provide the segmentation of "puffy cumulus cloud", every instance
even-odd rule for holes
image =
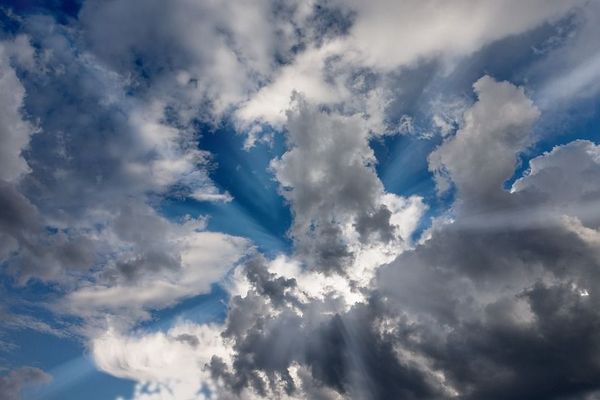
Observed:
[[[375,156],[369,145],[370,132],[367,128],[367,123],[360,115],[348,116],[324,112],[307,102],[302,96],[298,95],[294,106],[288,113],[286,134],[288,149],[280,158],[273,161],[271,166],[281,187],[282,194],[290,203],[294,217],[290,233],[295,242],[297,254],[306,256],[310,266],[321,270],[341,272],[352,263],[353,254],[352,249],[357,242],[367,245],[371,243],[393,243],[398,247],[402,241],[398,225],[392,222],[393,212],[413,211],[417,220],[424,208],[418,198],[404,199],[388,194],[384,201],[384,188],[374,169]]]
[[[28,386],[47,383],[51,381],[51,376],[38,368],[30,367],[20,367],[22,368],[15,369],[0,377],[0,400],[20,400],[21,398],[22,390]]]
[[[403,394],[417,398],[445,394],[445,389],[432,374],[411,362],[406,363],[395,356],[390,340],[380,332],[379,309],[383,306],[375,299],[358,301],[348,307],[347,301],[351,298],[323,282],[320,286],[320,295],[313,296],[310,286],[318,285],[318,273],[305,271],[290,275],[286,272],[280,275],[282,259],[270,265],[260,262],[246,267],[248,287],[231,300],[224,336],[233,342],[234,355],[231,364],[217,357],[211,360],[210,368],[215,379],[242,399],[248,390],[263,398],[279,397],[299,399],[306,398],[388,398]],[[303,274],[311,274],[311,284],[305,286]],[[310,380],[305,379],[307,374],[300,375],[299,371],[310,372]],[[318,396],[310,385],[320,389]]]
[[[586,398],[600,389],[592,376],[598,373],[597,356],[600,344],[592,333],[600,320],[595,310],[598,299],[592,288],[598,277],[597,221],[589,215],[578,215],[578,205],[587,199],[593,201],[596,190],[582,176],[599,172],[595,143],[577,141],[557,148],[532,160],[529,173],[518,180],[509,193],[502,184],[511,174],[516,155],[528,144],[528,130],[538,113],[518,89],[506,83],[497,83],[487,78],[488,94],[479,92],[480,99],[465,113],[465,125],[435,152],[430,160],[434,166],[442,159],[451,181],[457,188],[457,210],[453,222],[435,227],[428,240],[379,270],[377,287],[386,307],[387,319],[406,322],[393,325],[390,331],[400,352],[417,356],[451,387],[459,398]],[[498,174],[487,174],[486,164],[478,157],[486,157],[489,163],[501,163]],[[479,146],[469,141],[474,133],[484,145]],[[463,163],[452,157],[461,149],[460,160],[481,160]],[[498,99],[499,103],[484,103],[485,95]],[[575,187],[560,187],[564,176]],[[484,193],[471,189],[477,184],[487,188]],[[557,181],[543,183],[550,173],[556,177]],[[503,118],[482,117],[487,111]],[[569,157],[577,155],[578,161],[574,166]],[[541,383],[552,381],[551,387]],[[511,91],[514,96],[503,96]]]
[[[539,111],[526,96],[522,88],[518,88],[507,82],[498,82],[486,75],[473,85],[479,100],[463,114],[464,123],[460,130],[429,156],[430,169],[436,174],[438,192],[445,192],[450,182],[455,184],[465,208],[477,205],[488,205],[495,201],[494,197],[503,195],[503,191],[499,189],[512,174],[516,165],[518,152],[531,143],[530,132],[533,124],[539,116]]]
[[[135,380],[141,382],[135,394],[135,399],[182,399],[205,398],[199,391],[204,384],[210,383],[210,374],[206,367],[212,356],[218,356],[224,359],[231,358],[231,349],[226,346],[217,326],[209,325],[197,325],[189,322],[181,321],[165,332],[145,333],[133,333],[126,336],[110,330],[93,340],[91,346],[92,355],[99,368],[115,376]],[[208,386],[204,389],[214,391],[214,387]]]
[[[565,145],[557,146],[549,152],[535,158],[529,162],[529,168],[525,176],[515,181],[511,188],[511,192],[534,199],[538,207],[543,208],[568,210],[568,214],[576,217],[592,226],[598,226],[599,218],[595,209],[600,198],[600,168],[600,146],[585,140],[577,140]]]

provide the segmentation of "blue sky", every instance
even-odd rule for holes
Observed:
[[[595,209],[600,197],[600,48],[597,41],[600,7],[589,1],[472,2],[361,1],[253,2],[81,0],[32,1],[4,1],[0,6],[0,172],[0,299],[0,399],[134,399],[288,398],[293,399],[475,398],[589,399],[600,394],[596,357],[600,344],[592,333],[597,325],[600,220]],[[568,343],[573,337],[584,337],[569,356]],[[553,387],[540,389],[543,381],[557,381]],[[480,366],[499,379],[491,383]]]

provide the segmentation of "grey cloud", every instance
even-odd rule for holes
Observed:
[[[552,208],[559,208],[567,211],[569,215],[576,216],[585,223],[597,226],[600,221],[600,216],[595,210],[600,200],[600,146],[586,140],[577,140],[562,146],[557,146],[551,151],[535,158],[530,161],[527,175],[519,179],[513,184],[512,189],[518,195],[530,199],[541,207]]]
[[[518,152],[524,150],[531,142],[530,131],[540,112],[526,96],[522,88],[518,88],[507,82],[497,82],[486,75],[473,85],[479,100],[463,114],[464,124],[455,136],[445,142],[429,156],[430,169],[437,174],[439,192],[444,192],[450,182],[456,185],[460,201],[467,207],[494,205],[498,201],[504,201],[502,187],[504,181],[510,178],[516,165]]]
[[[369,240],[370,236],[374,234],[378,235],[380,240],[384,242],[389,242],[394,238],[395,234],[393,227],[389,223],[391,215],[391,212],[386,206],[382,206],[371,215],[360,215],[357,219],[355,226],[357,231],[360,235],[361,241],[365,242]]]
[[[288,279],[281,277],[277,277],[266,269],[264,265],[266,261],[262,256],[256,256],[245,264],[245,271],[249,281],[260,295],[265,296],[276,306],[280,306],[284,301],[291,302],[296,301],[292,295],[286,292],[296,287],[296,283],[294,279]]]
[[[166,193],[171,187],[184,181],[191,191],[213,190],[208,174],[201,174],[208,162],[206,154],[197,149],[197,138],[186,127],[167,121],[160,100],[145,102],[128,95],[126,79],[103,64],[91,54],[80,52],[71,45],[79,39],[78,32],[57,24],[49,17],[31,16],[20,22],[33,45],[29,57],[17,54],[15,45],[11,46],[15,69],[7,69],[4,83],[16,86],[9,91],[15,98],[2,120],[2,137],[20,136],[19,148],[10,149],[12,155],[22,155],[23,172],[18,183],[1,184],[3,238],[1,257],[7,264],[7,271],[23,283],[32,278],[65,283],[75,275],[80,278],[94,265],[101,267],[95,276],[86,275],[85,280],[135,280],[146,274],[154,274],[162,269],[173,270],[180,266],[180,253],[165,242],[165,237],[178,234],[179,224],[170,223],[148,205],[151,193]],[[20,119],[24,115],[35,122],[40,131],[30,139],[31,126]],[[20,43],[20,48],[28,46],[19,36],[13,43]]]
[[[11,371],[4,376],[0,377],[0,400],[21,400],[21,393],[23,388],[29,385],[46,383],[50,381],[51,379],[50,375],[37,368],[29,367],[22,367]]]
[[[175,337],[175,340],[183,342],[188,344],[192,347],[197,347],[199,344],[199,339],[195,336],[188,334],[182,334]]]
[[[379,201],[384,189],[374,170],[375,157],[368,143],[369,132],[360,116],[349,117],[326,113],[307,103],[301,96],[297,94],[295,107],[288,112],[287,132],[288,150],[281,158],[273,161],[272,166],[284,196],[290,203],[294,216],[294,223],[290,232],[295,242],[298,253],[307,257],[309,265],[327,271],[342,272],[351,255],[340,225],[350,222],[355,223],[362,240],[377,232],[382,239],[388,239],[393,230],[388,219],[392,213]],[[369,222],[377,219],[379,226]]]
[[[483,155],[493,157],[504,150],[492,163],[505,163],[505,169],[514,164],[514,157],[528,141],[526,133],[536,112],[527,111],[527,102],[518,101],[526,110],[514,109],[511,115],[523,115],[519,125],[505,115],[500,125],[487,126],[485,118],[465,123],[477,128],[473,131],[462,129],[436,152],[446,159],[449,175],[457,187],[458,211],[454,222],[433,229],[431,238],[414,250],[405,253],[379,271],[377,287],[387,306],[388,318],[407,317],[413,323],[396,325],[396,333],[410,327],[415,333],[407,339],[395,333],[397,346],[422,356],[433,368],[443,374],[447,383],[464,399],[491,398],[582,399],[600,389],[594,378],[599,372],[595,359],[599,349],[597,340],[592,333],[600,322],[595,307],[599,297],[592,288],[600,277],[597,272],[600,262],[598,248],[560,218],[561,214],[576,213],[583,198],[595,193],[594,184],[582,179],[582,175],[599,173],[600,167],[595,160],[596,146],[589,142],[572,142],[531,161],[529,174],[519,179],[510,193],[502,188],[509,171],[490,175],[480,161],[469,163],[454,162],[448,152],[465,160],[476,160]],[[480,102],[475,105],[483,114],[508,107],[498,104],[485,106],[480,92]],[[513,216],[526,215],[528,206],[533,207],[533,214],[524,225],[510,220]],[[470,135],[478,135],[478,141],[486,146],[467,146]],[[496,90],[504,91],[510,88],[492,85],[487,95],[494,96]],[[535,212],[542,206],[552,206],[552,212]],[[549,174],[556,176],[556,182],[547,181]],[[578,164],[571,164],[572,157],[578,157]],[[567,187],[560,187],[563,180],[569,180]],[[499,218],[486,218],[495,213]]]
[[[93,259],[92,240],[63,231],[49,232],[43,227],[43,220],[37,209],[17,189],[14,185],[4,182],[0,182],[0,225],[2,229],[3,244],[0,248],[0,257],[4,260],[8,260],[7,270],[18,277],[20,283],[24,283],[31,277],[50,279],[56,278],[63,270],[85,270],[90,264]]]
[[[25,95],[25,91],[12,66],[12,60],[26,62],[20,54],[32,52],[32,49],[25,36],[20,36],[11,41],[0,42],[0,180],[17,181],[22,175],[28,172],[29,168],[22,154],[29,142],[31,136],[36,129],[24,117],[22,110]]]
[[[313,2],[298,4],[266,0],[250,3],[236,1],[223,4],[178,0],[171,2],[89,1],[84,4],[80,16],[86,42],[94,53],[122,74],[131,74],[135,90],[141,95],[158,95],[169,99],[175,110],[183,116],[213,120],[241,101],[269,79],[279,64],[293,58],[294,52],[313,36],[312,32],[322,29],[321,37],[332,30],[332,26],[319,28],[319,21],[311,21]]]
[[[382,315],[382,305],[375,296],[368,304],[360,304],[345,312],[336,310],[335,299],[320,301],[314,299],[302,300],[296,292],[288,292],[288,296],[276,296],[281,300],[266,302],[268,295],[262,294],[265,285],[281,287],[282,278],[266,271],[264,262],[257,260],[252,263],[250,276],[255,275],[259,269],[263,278],[259,281],[255,280],[246,297],[236,296],[230,301],[225,337],[233,342],[234,357],[231,369],[220,357],[214,356],[209,365],[213,377],[231,391],[234,397],[247,388],[264,397],[278,396],[285,393],[293,398],[312,398],[313,391],[318,396],[332,396],[315,388],[324,387],[345,398],[443,398],[444,390],[429,373],[414,363],[400,361],[395,355],[393,338],[379,331],[377,321]],[[310,377],[305,377],[312,385],[306,386],[306,380],[296,381],[289,372],[296,364],[305,368]]]

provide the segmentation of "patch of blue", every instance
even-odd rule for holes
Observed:
[[[428,208],[425,214],[421,219],[411,239],[415,240],[430,226],[433,218],[439,215],[449,208],[453,200],[453,193],[441,197],[437,196],[433,176],[428,169],[427,156],[442,142],[439,136],[429,139],[420,138],[414,135],[395,135],[376,139],[371,141],[371,146],[374,150],[377,161],[376,171],[382,182],[386,191],[392,193],[403,196],[417,195],[422,197]]]
[[[152,314],[152,319],[139,324],[138,327],[145,331],[165,331],[172,327],[178,319],[185,320],[200,324],[220,322],[224,321],[226,317],[226,306],[228,299],[228,293],[219,284],[213,284],[210,293],[203,295],[197,296],[184,300],[169,308],[155,311]]]
[[[24,16],[29,15],[51,15],[59,23],[64,24],[77,17],[84,0],[3,0],[1,6],[10,9],[16,14]]]
[[[554,147],[564,145],[576,140],[588,140],[600,145],[600,98],[593,98],[579,101],[547,113],[542,113],[540,121],[536,124],[534,131],[535,143],[519,155],[519,162],[513,176],[505,182],[505,188],[509,189],[515,181],[524,175],[528,169],[530,160],[552,150]]]
[[[74,339],[57,337],[29,330],[11,331],[5,339],[19,346],[14,350],[10,352],[10,368],[17,368],[23,366],[30,366],[40,368],[52,376],[52,381],[47,384],[27,388],[24,394],[24,398],[30,400],[77,400],[81,399],[98,400],[112,399],[119,395],[130,395],[133,390],[133,383],[128,381],[112,377],[97,370],[82,344]]]
[[[190,198],[184,199],[172,197],[164,200],[160,207],[163,214],[171,218],[181,218],[188,214],[194,217],[208,215],[208,230],[250,238],[257,246],[259,250],[269,255],[291,251],[291,240],[286,236],[291,222],[291,214],[288,206],[278,191],[278,185],[269,167],[270,161],[284,152],[284,145],[281,135],[274,135],[273,144],[259,143],[250,150],[243,150],[245,135],[236,134],[233,128],[227,126],[216,130],[205,127],[200,128],[203,132],[199,144],[200,148],[211,152],[215,166],[210,175],[216,186],[223,192],[228,192],[234,199],[229,202],[218,202],[198,201]]]

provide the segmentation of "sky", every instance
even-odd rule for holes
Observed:
[[[0,400],[290,400],[487,399],[600,400],[600,23],[600,1],[590,0],[403,0],[228,0],[0,0]]]

